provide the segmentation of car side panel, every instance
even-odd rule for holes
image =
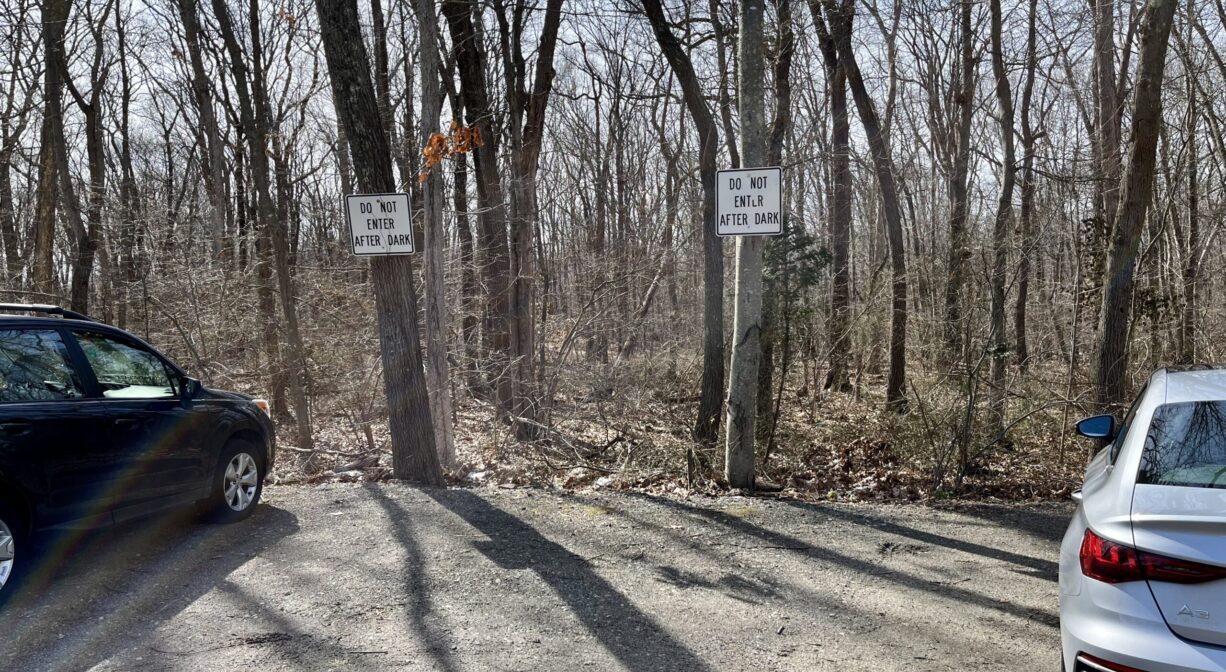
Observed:
[[[115,514],[117,522],[188,504],[199,499],[208,473],[209,437],[215,414],[178,399],[132,400],[111,402],[117,423],[112,440],[121,461],[117,489],[120,494]]]
[[[0,463],[5,464],[12,480],[20,484],[24,491],[20,495],[30,507],[34,527],[90,527],[109,524],[111,520],[110,509],[114,480],[113,457],[105,441],[99,439],[99,426],[107,421],[89,401],[58,401],[54,402],[13,403],[0,405]]]

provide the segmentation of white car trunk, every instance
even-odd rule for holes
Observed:
[[[1131,516],[1135,545],[1140,550],[1165,556],[1220,567],[1226,567],[1226,489],[1140,484],[1135,486]],[[1173,632],[1190,640],[1226,646],[1226,579],[1203,583],[1183,584],[1149,580],[1149,587],[1166,621]]]

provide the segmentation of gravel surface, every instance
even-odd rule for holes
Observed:
[[[235,526],[213,526],[166,519],[45,541],[41,571],[0,612],[0,669],[7,670],[754,670],[1058,670],[1057,545],[1071,511],[1068,506],[962,506],[954,510],[882,505],[813,505],[745,498],[673,500],[623,493],[567,494],[528,489],[422,490],[396,484],[268,488],[256,516]]]

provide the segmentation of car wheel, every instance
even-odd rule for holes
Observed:
[[[237,522],[251,515],[261,496],[264,477],[263,451],[254,444],[241,440],[231,440],[223,451],[212,486],[212,492],[205,504],[208,515],[214,522],[225,523]]]
[[[24,520],[9,506],[0,501],[0,605],[16,591],[18,580],[25,567],[29,546],[24,535]]]

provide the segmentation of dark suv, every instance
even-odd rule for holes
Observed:
[[[132,334],[58,307],[0,303],[0,600],[15,574],[24,571],[30,536],[39,530],[104,526],[149,514],[194,505],[222,523],[248,517],[260,498],[263,480],[274,462],[274,430],[267,414],[267,403],[241,394],[205,389],[162,354]]]

